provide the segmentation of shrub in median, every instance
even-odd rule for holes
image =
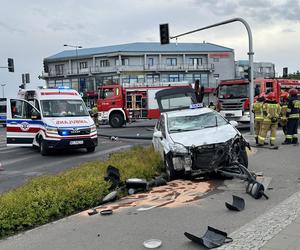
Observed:
[[[153,147],[133,147],[132,149],[112,154],[107,160],[101,162],[99,161],[88,162],[70,170],[61,173],[54,176],[46,176],[34,178],[27,183],[20,187],[0,195],[0,238],[24,230],[52,221],[99,204],[102,199],[108,192],[110,184],[104,181],[104,177],[106,173],[106,169],[109,164],[117,167],[120,171],[122,179],[135,177],[142,178],[151,178],[161,170],[162,164],[160,156],[154,152]]]

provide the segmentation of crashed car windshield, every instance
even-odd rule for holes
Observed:
[[[213,112],[209,112],[209,113],[200,114],[196,115],[184,116],[185,115],[179,116],[174,116],[168,117],[168,125],[169,133],[176,133],[184,131],[189,131],[202,129],[211,127],[222,126],[227,124],[227,121],[217,113]]]

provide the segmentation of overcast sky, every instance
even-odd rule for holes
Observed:
[[[276,70],[281,76],[283,67],[288,67],[290,73],[300,69],[300,0],[245,0],[241,1],[227,0],[138,0],[91,0],[87,1],[65,0],[53,0],[49,1],[31,0],[22,1],[16,0],[0,0],[1,5],[0,14],[0,66],[6,66],[8,57],[14,58],[15,64],[15,73],[9,73],[7,69],[0,69],[0,84],[5,83],[5,96],[14,96],[21,82],[21,73],[30,73],[32,82],[28,87],[42,86],[44,81],[37,79],[43,69],[43,58],[55,54],[64,50],[63,44],[81,45],[86,48],[136,42],[148,42],[159,41],[159,33],[158,28],[160,23],[169,23],[170,35],[174,35],[236,17],[242,17],[248,22],[252,30],[254,42],[254,61],[275,62]],[[201,42],[206,41],[235,49],[235,60],[248,59],[248,41],[246,29],[241,23],[233,23],[189,35],[179,39],[178,42]],[[2,87],[0,91],[2,98]]]

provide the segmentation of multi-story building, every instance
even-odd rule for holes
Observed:
[[[213,97],[212,93],[216,87],[217,81],[224,79],[231,79],[235,76],[234,53],[233,49],[209,43],[173,43],[165,45],[159,43],[145,42],[143,43],[133,43],[95,48],[78,49],[63,51],[44,59],[44,70],[42,78],[45,79],[48,87],[68,86],[79,91],[88,99],[96,98],[97,94],[97,86],[106,84],[141,85],[150,85],[167,82],[183,82],[194,83],[198,78],[205,89],[206,94],[205,98],[206,102]]]
[[[274,78],[275,76],[275,66],[273,63],[269,62],[254,62],[253,64],[253,68],[254,78],[261,78],[259,77],[266,78]],[[245,71],[247,71],[249,67],[249,61],[247,60],[240,60],[235,62],[235,68],[236,72],[235,74],[236,78],[245,78],[245,76],[249,73]]]

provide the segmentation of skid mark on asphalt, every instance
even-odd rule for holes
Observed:
[[[122,208],[137,207],[141,208],[142,207],[148,208],[153,206],[158,207],[163,207],[172,208],[182,206],[188,203],[194,202],[200,199],[204,195],[216,188],[212,181],[194,180],[196,181],[175,180],[168,183],[168,185],[158,187],[154,187],[150,192],[146,193],[141,193],[132,195],[122,198],[117,202],[111,204],[99,206],[97,209],[98,212],[102,210],[107,209],[118,210]],[[88,216],[88,212],[91,210],[87,210],[79,214],[83,216]]]

